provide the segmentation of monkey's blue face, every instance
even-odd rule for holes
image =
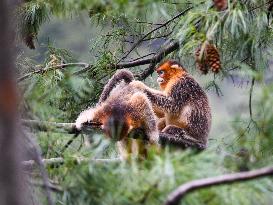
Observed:
[[[157,71],[158,75],[157,81],[160,85],[161,84],[165,82],[164,77],[165,71],[163,70],[159,70]]]

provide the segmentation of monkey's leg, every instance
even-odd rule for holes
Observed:
[[[98,103],[100,103],[99,104],[103,102],[108,98],[110,93],[115,86],[123,80],[127,83],[129,83],[133,81],[134,80],[134,76],[133,75],[130,71],[123,69],[118,71],[117,71],[108,82],[105,86],[103,90]]]
[[[117,146],[119,153],[120,156],[122,160],[126,160],[129,159],[130,155],[131,157],[132,149],[131,151],[132,147],[132,140],[127,138],[126,138],[122,140],[117,142]]]
[[[159,118],[157,122],[157,127],[159,131],[162,131],[166,126],[166,122],[165,118]]]
[[[160,144],[164,145],[169,144],[178,146],[182,148],[193,147],[194,147],[200,150],[204,150],[207,146],[203,143],[199,141],[193,137],[189,135],[185,129],[170,125],[168,125],[163,131],[159,133],[159,138]]]
[[[147,158],[147,144],[145,144],[143,140],[139,139],[132,139],[132,153],[133,157],[135,157],[139,159],[143,159]]]
[[[150,102],[145,94],[141,92],[137,92],[130,98],[129,105],[133,108],[131,113],[133,124],[137,125],[134,127],[138,128],[136,127],[144,128],[145,132],[148,137],[148,140],[153,143],[158,143],[158,132],[156,122],[156,117],[154,112],[153,111],[152,106]]]

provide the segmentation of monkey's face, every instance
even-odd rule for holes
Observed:
[[[161,89],[164,90],[170,81],[175,78],[181,76],[186,72],[184,68],[176,62],[174,61],[166,61],[157,68],[156,71],[158,75],[157,81],[160,86]]]
[[[129,128],[128,124],[124,118],[123,117],[119,117],[115,115],[111,115],[110,117],[105,120],[102,126],[102,129],[106,135],[106,136],[115,141],[119,141],[126,137],[128,134]]]

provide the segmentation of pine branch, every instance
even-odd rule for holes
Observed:
[[[168,24],[172,22],[176,19],[184,15],[190,10],[194,7],[190,7],[186,9],[178,14],[161,25],[152,30],[147,33],[134,44],[131,48],[126,54],[126,55],[121,58],[118,62],[118,63],[127,57],[139,44],[143,42],[144,39],[154,32],[162,28],[163,27],[167,26]]]
[[[209,187],[217,185],[228,184],[237,182],[250,180],[266,176],[273,176],[273,167],[265,167],[267,168],[263,168],[251,171],[223,175],[215,177],[208,178],[196,180],[191,181],[180,186],[167,197],[167,202],[166,200],[165,205],[178,205],[181,199],[188,193],[192,191],[207,187]]]
[[[89,67],[90,65],[86,63],[68,63],[66,64],[62,64],[54,66],[42,68],[26,74],[21,77],[17,79],[17,82],[19,82],[23,81],[28,78],[35,74],[42,74],[48,71],[58,69],[63,69],[69,67],[77,66],[84,67],[85,69]]]

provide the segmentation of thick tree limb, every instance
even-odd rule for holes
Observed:
[[[273,167],[267,167],[265,168],[259,169],[251,171],[235,173],[233,174],[228,174],[210,178],[202,179],[191,181],[182,185],[179,187],[169,195],[166,202],[165,201],[165,205],[178,205],[181,199],[188,193],[194,190],[197,190],[202,188],[209,187],[217,185],[228,184],[241,181],[245,181],[255,179],[260,177],[269,176],[273,176]]]
[[[159,62],[166,56],[179,48],[179,42],[177,41],[173,41],[168,45],[164,47],[151,59],[149,67],[145,70],[138,76],[138,80],[142,80],[146,79],[149,75],[153,73],[155,65]]]
[[[14,12],[18,2],[14,0],[0,0],[0,26],[1,30],[0,35],[0,105],[0,205],[23,205],[28,204],[27,200],[26,191],[24,187],[24,176],[20,169],[19,163],[23,152],[20,148],[21,131],[17,125],[18,113],[17,104],[18,106],[18,99],[15,81],[15,68],[13,55],[15,50],[13,39],[14,34],[13,19],[12,15]]]

